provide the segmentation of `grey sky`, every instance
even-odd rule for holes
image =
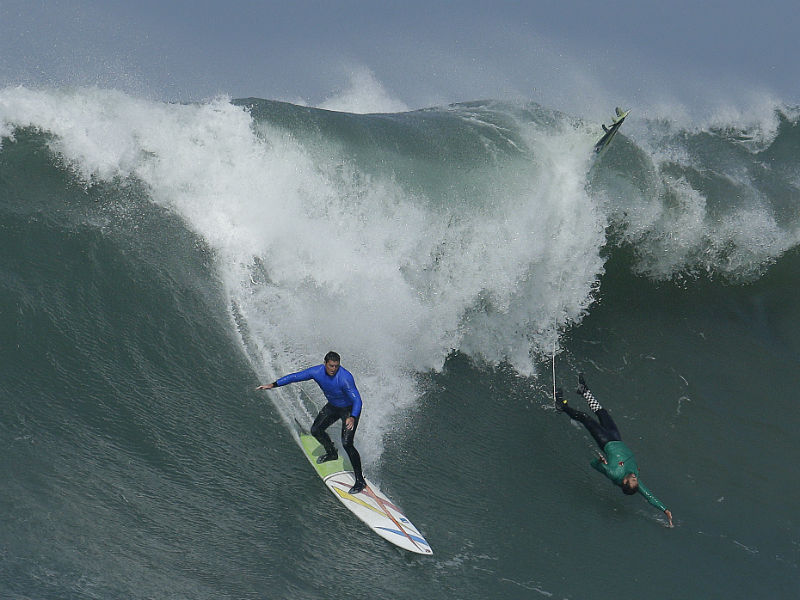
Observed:
[[[316,1],[104,0],[0,0],[0,85],[109,86],[141,96],[169,100],[200,100],[219,94],[273,98],[318,105],[369,78],[400,106],[416,108],[433,104],[489,98],[523,98],[581,113],[601,104],[603,115],[610,105],[750,105],[755,98],[771,97],[792,105],[800,104],[800,14],[796,0],[641,2],[569,0],[531,0],[526,2],[413,0],[397,2]]]

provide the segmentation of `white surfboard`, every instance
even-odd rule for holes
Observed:
[[[338,459],[320,464],[316,462],[318,457],[325,453],[324,449],[312,435],[300,431],[300,441],[307,458],[330,490],[343,504],[378,535],[403,549],[420,554],[431,555],[433,550],[423,536],[397,506],[382,493],[374,483],[366,478],[367,485],[362,492],[355,494],[348,493],[355,481],[351,464],[341,451]]]

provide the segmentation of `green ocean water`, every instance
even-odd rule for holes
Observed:
[[[535,105],[471,103],[396,115],[348,115],[254,99],[186,106],[161,105],[102,90],[40,91],[0,90],[0,447],[0,597],[13,599],[244,598],[608,598],[625,590],[645,598],[796,598],[800,589],[800,484],[797,461],[800,311],[794,297],[800,277],[797,114],[782,106],[762,122],[685,124],[631,117],[610,149],[596,161],[590,154],[600,126]],[[338,349],[366,400],[357,440],[369,476],[401,507],[435,549],[432,557],[413,556],[376,537],[332,497],[309,466],[293,436],[292,419],[309,419],[323,401],[314,385],[299,384],[266,395],[253,389],[276,376],[318,362],[327,349]],[[572,392],[579,371],[615,418],[648,486],[673,511],[675,528],[641,498],[624,496],[589,466],[594,450],[588,434],[552,409],[553,356],[557,383],[579,409],[583,401]]]

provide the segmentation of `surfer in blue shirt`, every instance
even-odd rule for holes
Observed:
[[[343,447],[349,457],[354,470],[355,482],[349,493],[353,494],[361,492],[366,485],[362,471],[360,456],[353,443],[361,412],[362,402],[352,374],[340,365],[340,354],[331,351],[326,354],[323,363],[298,372],[286,375],[269,384],[259,386],[256,390],[264,390],[313,379],[319,385],[327,400],[327,404],[322,408],[312,424],[311,433],[326,450],[326,454],[318,458],[317,462],[322,463],[339,458],[336,447],[325,430],[337,420],[342,420],[341,438]]]

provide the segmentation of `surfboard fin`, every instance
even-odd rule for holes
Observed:
[[[615,107],[615,115],[612,120],[614,124],[618,123],[626,117],[630,111],[626,111],[619,107]]]

